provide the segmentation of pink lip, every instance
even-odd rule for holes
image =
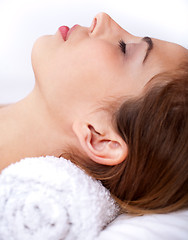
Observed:
[[[70,29],[68,28],[70,27],[64,26],[59,27],[59,30],[65,42],[69,37],[69,36],[72,32],[78,25],[77,24],[75,25]]]
[[[61,26],[60,28],[59,26],[59,30],[64,40],[65,42],[66,40],[67,34],[69,30],[69,27],[65,26]]]

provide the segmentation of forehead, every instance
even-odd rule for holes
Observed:
[[[185,59],[188,59],[188,50],[185,48],[175,43],[170,42],[157,39],[152,39],[154,44],[154,52],[157,58],[160,58],[161,60],[162,65],[171,69],[175,67]]]

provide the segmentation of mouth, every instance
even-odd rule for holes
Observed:
[[[77,24],[75,25],[71,28],[67,27],[68,26],[63,26],[59,27],[59,32],[60,30],[61,35],[65,42],[67,40],[72,32],[78,25]]]

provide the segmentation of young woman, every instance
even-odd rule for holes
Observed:
[[[188,50],[176,44],[146,37],[136,37],[124,30],[105,13],[99,13],[94,19],[90,28],[75,25],[71,30],[64,26],[60,27],[55,35],[45,36],[38,39],[34,45],[32,52],[32,63],[36,81],[34,89],[26,98],[19,102],[5,107],[0,110],[0,130],[1,134],[0,143],[0,170],[25,157],[31,157],[45,155],[63,156],[70,159],[87,171],[87,173],[100,180],[111,192],[125,211],[140,214],[150,212],[167,212],[188,207],[188,113]]]

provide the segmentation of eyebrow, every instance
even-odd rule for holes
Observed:
[[[148,45],[148,46],[145,57],[144,56],[143,64],[145,62],[150,52],[153,48],[153,42],[151,38],[149,37],[145,37],[141,39],[143,40],[141,41],[145,41]]]

